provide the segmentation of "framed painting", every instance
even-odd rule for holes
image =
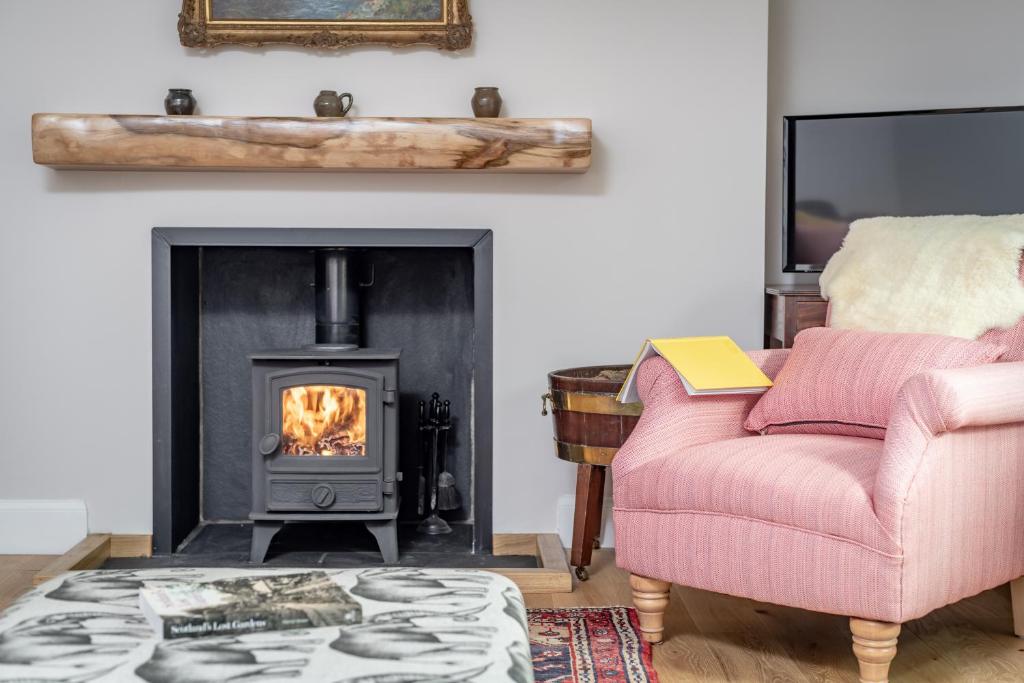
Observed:
[[[181,44],[190,47],[210,47],[225,44],[257,46],[276,43],[296,44],[314,48],[341,48],[363,44],[374,44],[394,46],[431,45],[444,50],[459,50],[469,46],[472,39],[472,23],[467,0],[184,0],[178,26]]]

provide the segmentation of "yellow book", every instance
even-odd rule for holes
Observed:
[[[772,382],[735,342],[726,336],[653,339],[646,340],[618,395],[618,401],[624,403],[639,401],[635,383],[636,369],[645,359],[659,354],[673,366],[689,395],[737,394],[762,393],[772,386]]]

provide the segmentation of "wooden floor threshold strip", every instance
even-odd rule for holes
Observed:
[[[67,552],[52,561],[34,576],[32,582],[34,586],[39,585],[68,571],[90,569],[94,569],[103,565],[111,555],[111,534],[90,534]]]
[[[515,582],[524,594],[544,594],[571,593],[573,589],[572,577],[563,546],[560,537],[556,534],[495,534],[493,538],[493,551],[496,556],[507,555],[536,555],[538,559],[538,568],[516,568],[504,569],[498,568],[487,570],[505,576]]]

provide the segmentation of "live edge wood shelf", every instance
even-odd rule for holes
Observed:
[[[38,113],[32,119],[33,156],[35,163],[65,169],[118,170],[347,171],[436,171],[475,172],[583,173],[590,167],[592,134],[590,119],[580,118],[517,119],[433,118],[323,118],[241,117]]]

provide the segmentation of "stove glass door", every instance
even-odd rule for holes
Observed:
[[[341,472],[359,474],[382,472],[383,436],[383,376],[379,373],[354,369],[326,367],[283,369],[267,373],[261,383],[265,382],[265,403],[259,399],[255,407],[263,416],[257,416],[258,431],[254,443],[268,473],[312,473]]]
[[[287,387],[281,390],[281,451],[283,455],[319,458],[350,457],[365,457],[367,450],[367,393],[365,389],[345,386],[320,384]]]

